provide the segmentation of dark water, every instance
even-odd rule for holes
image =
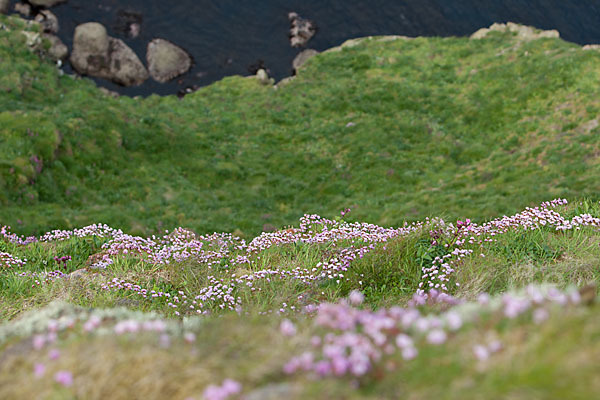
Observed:
[[[51,10],[60,18],[60,38],[71,48],[74,29],[80,23],[96,21],[105,25],[110,35],[123,39],[145,63],[146,43],[157,36],[167,39],[186,49],[194,58],[194,68],[180,79],[162,85],[151,80],[138,87],[124,88],[98,79],[100,85],[127,95],[172,94],[192,85],[203,86],[229,75],[249,75],[248,67],[262,60],[272,76],[279,80],[291,74],[291,61],[300,50],[290,47],[288,37],[289,23],[286,13],[294,11],[316,23],[319,31],[306,46],[321,51],[340,44],[350,38],[372,35],[397,34],[411,36],[458,36],[467,35],[494,22],[512,21],[547,29],[557,29],[565,40],[581,44],[600,43],[600,0],[371,0],[367,1],[353,0],[164,0],[70,0],[65,4],[57,6]],[[126,16],[134,13],[141,15],[141,34],[136,38],[128,38],[124,32]]]

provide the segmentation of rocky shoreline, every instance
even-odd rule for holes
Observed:
[[[146,47],[145,64],[138,56],[123,40],[108,35],[106,27],[96,21],[79,24],[75,29],[73,40],[73,48],[70,55],[67,47],[57,35],[61,23],[49,8],[68,0],[28,0],[14,4],[13,11],[40,27],[40,33],[23,31],[27,38],[27,45],[34,50],[41,50],[44,41],[49,41],[49,47],[45,54],[57,63],[60,68],[67,60],[75,72],[81,75],[103,79],[124,87],[141,85],[150,78],[162,84],[178,78],[190,71],[194,63],[191,55],[184,49],[168,40],[161,38],[155,38],[149,41]],[[257,66],[248,68],[254,75],[250,75],[264,85],[271,85],[277,88],[293,80],[294,76],[310,58],[316,56],[319,52],[306,46],[317,32],[317,25],[312,21],[304,18],[295,12],[289,12],[288,17],[290,24],[288,38],[291,47],[300,49],[292,63],[292,75],[277,82],[270,75],[269,69],[260,60]],[[488,28],[482,28],[471,35],[471,39],[481,39],[493,31],[511,31],[521,40],[532,40],[542,38],[560,38],[558,30],[540,30],[527,26],[509,22],[505,24],[495,23]],[[141,15],[129,13],[123,17],[123,33],[129,37],[137,37],[140,32]],[[324,52],[334,51],[353,46],[372,36],[347,40],[341,45],[329,49]],[[10,0],[0,0],[0,13],[10,14]],[[389,35],[380,36],[378,40],[410,39],[406,36]],[[178,92],[180,97],[193,92],[200,87],[194,85]],[[584,50],[598,49],[600,45],[588,44],[583,47]],[[119,96],[116,92],[103,89],[107,94]]]

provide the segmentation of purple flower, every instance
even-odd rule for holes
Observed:
[[[36,363],[34,366],[34,374],[36,378],[40,378],[45,374],[46,368],[44,364],[40,363]]]
[[[285,319],[281,322],[280,327],[280,331],[282,335],[291,337],[295,335],[297,330],[295,326],[290,320],[286,319]]]
[[[438,345],[442,344],[446,341],[447,337],[446,333],[442,330],[438,329],[434,330],[432,330],[427,336],[427,341],[431,344]]]
[[[409,346],[411,347],[406,347],[402,349],[402,356],[404,360],[411,360],[415,358],[418,354],[418,353],[415,347]]]
[[[349,295],[348,299],[352,305],[357,306],[363,303],[364,299],[364,294],[357,290],[353,290]]]
[[[54,376],[54,380],[58,383],[66,387],[68,387],[72,386],[73,382],[73,377],[71,372],[64,370],[62,370],[57,372]]]

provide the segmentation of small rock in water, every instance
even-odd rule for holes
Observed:
[[[294,59],[292,64],[294,72],[295,73],[297,73],[300,68],[311,58],[318,54],[319,54],[319,52],[313,49],[306,49],[299,53]]]
[[[154,80],[163,83],[183,74],[191,68],[192,62],[191,56],[183,49],[164,39],[157,38],[153,40],[148,44],[146,57],[150,74]]]
[[[48,10],[42,10],[35,16],[34,20],[38,22],[42,28],[44,32],[49,33],[56,34],[59,30],[59,25],[58,18],[53,13]]]
[[[0,14],[7,14],[10,7],[10,0],[0,0]]]
[[[126,45],[122,40],[109,37],[104,26],[98,23],[91,22],[77,26],[75,30],[72,53],[70,59],[72,65],[79,73],[105,79],[109,79],[118,84],[126,86],[139,85],[148,78],[148,72],[133,50]]]
[[[34,6],[39,7],[44,7],[48,8],[60,3],[66,2],[68,0],[29,0],[29,3]]]
[[[31,7],[30,5],[26,3],[21,3],[19,2],[14,5],[14,11],[24,16],[30,16],[32,11]]]
[[[308,41],[315,35],[317,28],[315,24],[311,21],[307,19],[302,18],[295,12],[291,12],[288,14],[288,18],[291,24],[289,37],[290,39],[290,43],[292,47],[298,47],[305,46]]]
[[[61,61],[66,59],[68,55],[68,49],[66,45],[56,36],[52,34],[44,33],[42,37],[50,41],[51,45],[50,49],[48,51],[49,56],[56,61]]]

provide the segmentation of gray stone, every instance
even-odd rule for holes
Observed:
[[[10,0],[0,0],[0,13],[3,14],[7,14],[9,10],[10,6]]]
[[[274,79],[270,78],[269,77],[267,73],[264,69],[259,69],[256,74],[256,78],[260,84],[265,85],[271,85],[274,83]]]
[[[104,26],[98,23],[91,22],[77,26],[75,30],[72,53],[70,59],[71,63],[76,71],[83,74],[106,79],[125,86],[139,85],[148,78],[148,72],[135,53],[121,40],[109,37]]]
[[[186,72],[191,68],[192,60],[190,56],[185,50],[166,40],[158,38],[153,40],[148,44],[146,57],[150,76],[157,81],[163,83],[168,81]]]
[[[110,38],[110,63],[109,78],[114,82],[126,86],[130,86],[139,85],[149,78],[149,74],[145,67],[132,49],[130,48],[120,39]]]
[[[319,54],[319,52],[313,49],[306,49],[299,53],[294,59],[292,65],[295,72],[297,73],[300,68],[305,64],[307,60],[313,57],[318,54]]]
[[[56,34],[59,30],[59,23],[57,17],[53,13],[48,10],[42,10],[35,16],[34,20],[38,22],[44,32],[49,33]]]
[[[30,5],[26,3],[21,3],[19,2],[14,5],[14,11],[24,16],[30,16],[32,10]]]
[[[587,51],[588,50],[600,50],[600,45],[598,44],[587,44],[583,46],[582,49],[583,50]]]
[[[50,41],[51,45],[48,51],[49,56],[56,61],[61,60],[65,60],[68,56],[68,49],[66,45],[56,36],[48,33],[43,33],[42,37]]]
[[[501,23],[494,23],[488,28],[481,28],[470,36],[471,39],[484,39],[491,31],[504,32],[511,32],[516,33],[518,39],[525,41],[534,40],[544,38],[559,38],[561,34],[556,30],[539,30],[532,27],[514,23],[512,21],[505,24]]]
[[[68,0],[29,0],[29,4],[30,3],[35,6],[40,7],[44,7],[48,8],[60,3],[66,2]]]
[[[302,18],[295,12],[290,12],[288,15],[291,24],[290,31],[290,45],[293,47],[298,47],[305,46],[308,41],[315,35],[317,29],[315,24],[311,21],[307,19]]]

